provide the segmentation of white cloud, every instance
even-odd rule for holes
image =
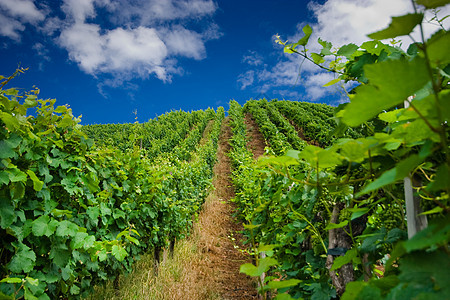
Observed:
[[[25,30],[25,26],[20,22],[7,16],[3,15],[0,14],[0,35],[8,37],[16,41],[19,41],[21,37],[19,33],[17,32]]]
[[[96,15],[94,7],[94,0],[64,0],[64,3],[61,8],[66,14],[67,15],[74,19],[75,22],[83,22],[89,17],[93,17]]]
[[[199,60],[206,58],[206,42],[221,37],[222,33],[211,17],[218,7],[214,0],[64,0],[51,6],[36,0],[0,0],[0,36],[6,36],[20,43],[22,33],[30,23],[38,32],[47,36],[44,41],[56,41],[56,44],[67,51],[69,59],[77,64],[81,70],[97,78],[103,75],[101,86],[118,86],[133,78],[148,78],[150,74],[163,81],[170,82],[174,74],[184,74],[183,70],[178,66],[177,59],[183,57]],[[34,49],[45,61],[47,56],[42,52],[46,45],[40,43],[34,45]],[[200,29],[199,22],[202,30],[197,32],[188,27],[193,26]]]
[[[386,28],[391,21],[391,16],[399,16],[414,11],[410,0],[362,0],[358,1],[352,0],[329,0],[322,5],[311,1],[308,6],[316,18],[316,23],[310,24],[314,30],[307,48],[312,52],[320,51],[321,47],[316,41],[319,37],[332,43],[334,47],[339,47],[345,44],[352,43],[360,44],[368,40],[367,34]],[[255,73],[258,79],[252,84],[255,88],[265,92],[270,91],[281,94],[281,88],[292,91],[293,86],[297,85],[305,89],[306,95],[310,100],[318,100],[329,95],[343,93],[337,90],[337,86],[329,87],[321,87],[326,83],[333,79],[333,75],[325,72],[307,61],[302,63],[303,59],[299,56],[294,54],[284,55],[281,48],[276,48],[280,58],[273,66],[255,67]],[[300,23],[297,27],[297,32],[288,38],[290,42],[295,42],[304,35],[301,30],[306,23]],[[424,24],[425,36],[429,37],[431,33],[437,30],[436,24]],[[450,5],[441,8],[440,17],[450,14]],[[401,37],[405,48],[411,41],[409,37]],[[417,30],[413,33],[414,38],[419,40]],[[446,19],[446,28],[450,22],[450,19]],[[431,19],[431,15],[426,15],[426,19]]]
[[[113,11],[118,22],[139,22],[140,25],[153,25],[164,21],[168,21],[180,19],[195,18],[200,18],[208,15],[212,15],[217,9],[217,5],[211,0],[136,0],[132,1],[122,1],[118,2],[108,1],[103,1],[105,6],[110,10]]]
[[[263,64],[263,57],[255,51],[250,50],[247,55],[244,55],[242,62],[252,66],[258,66]]]
[[[98,75],[103,73],[120,75],[119,77],[126,79],[133,77],[133,73],[139,77],[146,78],[150,74],[155,74],[157,78],[166,81],[170,80],[168,73],[169,68],[165,66],[165,62],[168,52],[166,45],[159,38],[156,30],[151,28],[141,27],[134,29],[127,29],[119,28],[100,34],[100,26],[94,24],[76,23],[73,26],[63,31],[60,37],[60,42],[62,46],[68,50],[70,59],[76,62],[83,71],[92,75]]]
[[[10,16],[20,18],[23,22],[30,23],[34,23],[45,19],[45,14],[36,7],[32,0],[2,0],[0,3],[0,7],[4,9]]]
[[[8,37],[16,41],[20,41],[21,37],[20,33],[26,29],[25,24],[29,24],[36,25],[45,19],[45,13],[36,7],[32,0],[2,0],[0,3],[0,35]]]
[[[254,81],[255,76],[255,72],[252,70],[250,70],[242,74],[240,74],[237,80],[240,84],[241,86],[241,90],[243,90],[248,86],[252,85]]]
[[[160,30],[160,35],[164,41],[168,49],[171,54],[184,56],[189,58],[193,58],[199,60],[206,56],[206,51],[205,46],[203,42],[202,37],[199,33],[187,29],[183,27],[178,25],[171,28],[164,29]]]

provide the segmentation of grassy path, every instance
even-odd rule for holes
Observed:
[[[165,251],[156,273],[154,266],[154,260],[151,254],[145,256],[136,263],[135,270],[127,276],[121,276],[118,283],[120,289],[114,289],[111,284],[103,288],[99,288],[90,299],[126,299],[201,300],[258,299],[254,282],[247,275],[238,272],[240,265],[251,261],[250,257],[242,250],[244,247],[240,244],[242,227],[233,216],[234,211],[233,204],[229,201],[234,195],[234,191],[231,181],[230,160],[226,154],[230,148],[228,140],[232,137],[227,117],[223,124],[219,142],[217,156],[218,160],[214,168],[215,176],[213,182],[214,188],[206,200],[191,235],[188,239],[179,241],[175,244],[173,258]]]

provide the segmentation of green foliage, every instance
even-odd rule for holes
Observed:
[[[132,263],[143,253],[167,245],[169,241],[185,237],[189,233],[192,222],[205,198],[210,185],[220,129],[225,110],[198,112],[183,115],[198,126],[198,131],[192,141],[188,136],[190,148],[189,160],[185,160],[174,152],[170,162],[161,157],[157,165],[147,149],[139,149],[137,131],[139,123],[133,124],[130,148],[121,150],[110,147],[98,147],[81,131],[80,120],[73,117],[71,110],[65,106],[54,107],[55,100],[38,100],[36,90],[22,96],[14,89],[0,90],[0,135],[1,139],[0,184],[0,235],[2,242],[0,254],[1,268],[0,296],[10,299],[68,299],[84,297],[92,290],[93,286],[115,278],[121,273],[130,271]],[[183,125],[182,113],[159,117],[171,124],[179,122]],[[204,136],[205,142],[199,145],[199,141],[208,120],[212,120],[211,130]],[[28,108],[33,108],[35,113],[27,115]],[[159,126],[153,122],[154,129]]]
[[[309,26],[304,29],[305,37],[297,43],[289,44],[278,39],[288,53],[298,54],[339,77],[326,85],[336,84],[339,80],[356,82],[359,86],[349,95],[350,103],[339,107],[334,118],[308,113],[300,103],[293,104],[287,101],[262,102],[260,106],[266,108],[271,105],[302,129],[305,137],[318,141],[316,126],[307,126],[317,121],[326,133],[320,141],[322,148],[310,145],[295,151],[280,147],[284,156],[262,158],[257,166],[244,160],[235,162],[235,182],[239,182],[236,200],[243,219],[253,225],[252,234],[255,243],[277,245],[272,257],[278,262],[274,271],[267,271],[284,279],[302,280],[299,284],[288,288],[290,295],[294,298],[330,299],[338,296],[344,299],[441,299],[449,297],[449,291],[444,282],[448,282],[447,267],[448,262],[450,170],[448,114],[449,84],[448,68],[448,33],[443,27],[427,40],[410,45],[408,51],[372,40],[359,45],[349,44],[335,50],[329,42],[318,39],[322,49],[319,53],[308,53],[307,44],[310,34]],[[405,177],[412,177],[416,194],[420,199],[422,209],[429,218],[429,226],[406,241],[405,197],[402,182]],[[386,29],[369,36],[375,39],[394,38],[408,34],[415,28],[422,30],[424,10],[417,13],[393,18],[391,25]],[[444,5],[449,1],[416,1],[429,9]],[[272,135],[278,132],[261,128],[267,140],[275,139]],[[246,104],[247,109],[255,111],[256,104]],[[336,122],[327,125],[326,120]]]

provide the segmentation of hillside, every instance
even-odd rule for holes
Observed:
[[[2,95],[1,158],[1,205],[2,267],[0,290],[5,299],[104,298],[180,299],[257,299],[257,290],[263,298],[292,299],[304,298],[333,299],[343,295],[347,287],[381,295],[380,285],[389,284],[392,293],[416,283],[416,294],[431,293],[444,297],[449,292],[443,284],[428,290],[434,280],[443,283],[448,275],[437,265],[447,264],[448,221],[441,212],[445,211],[445,198],[436,198],[441,211],[427,202],[421,205],[431,215],[429,226],[414,238],[407,240],[406,210],[403,186],[397,184],[402,177],[379,182],[395,164],[390,153],[403,153],[399,135],[389,137],[385,130],[393,124],[383,117],[353,128],[338,126],[332,106],[304,102],[251,100],[242,105],[231,100],[227,118],[224,109],[188,112],[173,111],[145,123],[81,126],[66,106],[54,107],[54,101],[37,99],[33,94],[19,102],[9,90]],[[439,152],[431,153],[427,135],[408,135],[404,138],[424,139],[423,146],[411,150],[413,159],[421,157],[423,164],[414,171],[417,178],[430,186],[427,197],[444,193],[438,171],[428,167],[443,159]],[[391,253],[403,259],[400,267],[389,258]],[[419,260],[432,267],[426,272],[415,272],[415,268],[426,268]],[[25,114],[30,107],[36,107],[36,115]]]

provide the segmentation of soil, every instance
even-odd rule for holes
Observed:
[[[265,141],[264,137],[260,131],[258,126],[252,117],[250,113],[245,115],[245,120],[244,120],[247,130],[246,134],[247,134],[248,143],[247,144],[247,148],[253,152],[253,155],[254,159],[258,159],[259,157],[265,153],[265,148],[267,145]]]
[[[199,237],[198,247],[203,256],[197,267],[200,273],[197,284],[209,284],[214,286],[214,290],[220,295],[220,299],[258,299],[255,282],[245,274],[239,272],[240,265],[251,261],[251,257],[244,251],[245,247],[241,243],[243,237],[240,232],[243,228],[241,223],[234,217],[235,205],[229,200],[234,197],[234,190],[231,180],[231,164],[227,153],[230,149],[229,140],[231,136],[231,131],[226,117],[223,124],[218,146],[217,161],[214,168],[215,177],[213,182],[215,190],[205,203],[197,224],[194,229]]]

